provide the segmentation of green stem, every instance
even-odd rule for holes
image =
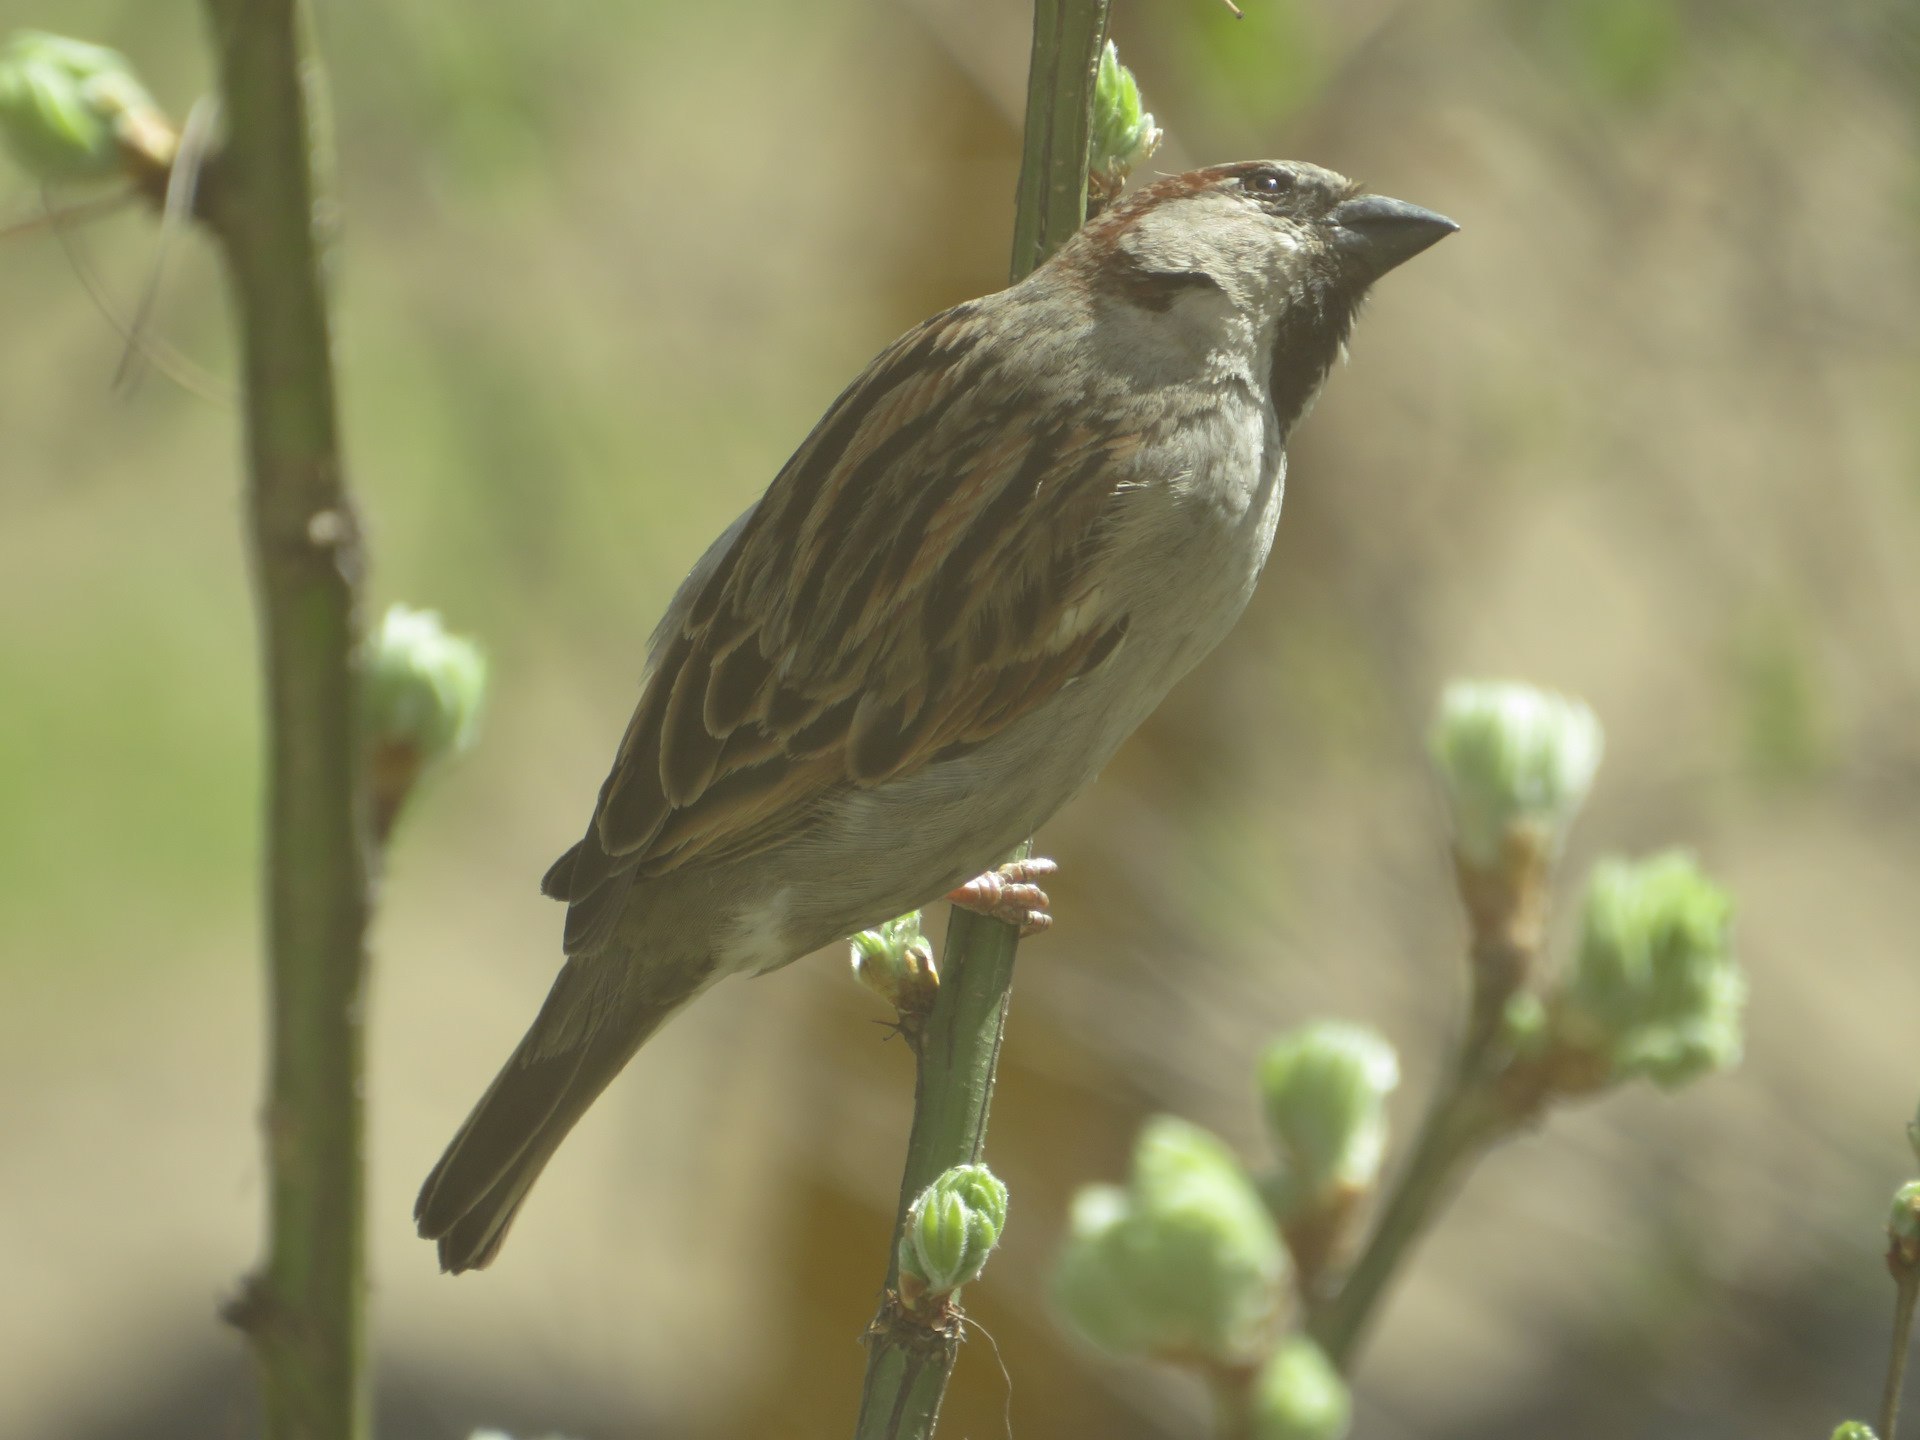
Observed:
[[[1470,1003],[1454,1066],[1424,1119],[1414,1146],[1357,1261],[1332,1295],[1308,1295],[1307,1331],[1342,1374],[1351,1374],[1368,1326],[1403,1258],[1435,1220],[1471,1162],[1535,1111],[1542,1097],[1521,1088],[1508,1093],[1512,1054],[1502,1034],[1502,1016],[1537,968],[1550,892],[1547,859],[1531,846],[1514,850],[1502,868],[1490,872],[1456,864],[1459,888],[1470,921]]]
[[[1336,1292],[1310,1309],[1307,1330],[1338,1370],[1350,1375],[1362,1339],[1383,1295],[1407,1252],[1429,1227],[1457,1184],[1464,1167],[1496,1134],[1479,1088],[1456,1081],[1441,1095],[1425,1119],[1408,1162],[1400,1174],[1361,1255]]]
[[[1517,986],[1520,969],[1487,963],[1486,944],[1477,939],[1472,952],[1472,997],[1465,1032],[1453,1068],[1424,1119],[1411,1152],[1360,1255],[1335,1292],[1323,1298],[1310,1297],[1307,1330],[1342,1374],[1350,1374],[1370,1321],[1407,1252],[1425,1234],[1453,1192],[1467,1164],[1513,1124],[1495,1102],[1494,1087],[1505,1055],[1495,1018]]]
[[[228,142],[203,177],[200,212],[223,246],[235,305],[242,357],[250,535],[266,690],[265,906],[270,1018],[269,1090],[264,1115],[269,1176],[268,1256],[228,1312],[252,1341],[264,1388],[265,1433],[274,1440],[358,1440],[369,1432],[365,1355],[363,1033],[370,864],[359,748],[356,595],[362,564],[357,522],[341,476],[327,314],[316,239],[303,27],[294,0],[207,0]]]
[[[988,1116],[1009,1000],[1019,933],[1014,928],[984,916],[954,909],[943,951],[940,985],[932,1009],[917,1036],[915,1105],[895,1224],[891,1233],[885,1299],[868,1333],[870,1352],[855,1440],[895,1440],[931,1436],[958,1349],[958,1323],[930,1324],[898,1305],[898,1249],[909,1206],[926,1187],[951,1166],[978,1162],[983,1154]],[[1011,859],[1026,858],[1032,847],[1029,841],[1016,849]]]
[[[992,918],[956,908],[952,914],[943,951],[943,972],[936,999],[918,1042],[915,1109],[900,1191],[895,1234],[901,1233],[910,1204],[948,1168],[981,1161],[1019,938],[1017,930]],[[898,1288],[897,1246],[888,1270],[888,1288]],[[1017,847],[1008,860],[1026,859],[1031,853],[1031,841]]]
[[[1010,278],[1017,283],[1053,253],[1085,221],[1093,93],[1099,58],[1107,36],[1110,0],[1036,0],[1021,170],[1019,178]]]
[[[1902,1263],[1896,1270],[1897,1291],[1893,1333],[1877,1431],[1878,1440],[1895,1440],[1900,1402],[1915,1315],[1916,1299],[1920,1297],[1920,1266]]]
[[[947,934],[937,998],[917,1041],[915,1110],[889,1253],[884,1299],[868,1334],[869,1356],[855,1440],[924,1440],[932,1435],[960,1343],[957,1307],[934,1325],[898,1305],[897,1252],[907,1210],[917,1194],[948,1168],[981,1160],[1019,938],[1012,926],[956,909]],[[1106,35],[1109,0],[1036,0],[1027,111],[1011,273],[1017,283],[1073,233],[1085,218],[1088,152],[1094,80]],[[1027,858],[1032,848],[1027,841],[1010,858]]]

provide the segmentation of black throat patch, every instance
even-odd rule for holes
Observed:
[[[1327,377],[1351,331],[1361,297],[1348,296],[1320,286],[1308,286],[1306,293],[1283,311],[1276,328],[1269,375],[1270,394],[1283,439],[1290,433]]]

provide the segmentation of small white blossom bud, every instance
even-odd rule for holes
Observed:
[[[1071,1208],[1068,1240],[1055,1273],[1055,1300],[1065,1317],[1086,1339],[1108,1351],[1200,1363],[1245,1364],[1263,1353],[1275,1326],[1289,1269],[1286,1252],[1264,1203],[1229,1149],[1215,1136],[1182,1120],[1163,1116],[1148,1122],[1138,1141],[1128,1187],[1096,1186],[1081,1189]]]
[[[396,605],[389,608],[364,651],[363,707],[369,774],[379,834],[386,835],[418,779],[434,766],[469,749],[475,738],[486,692],[488,669],[485,654],[475,642],[445,631],[437,614]]]
[[[1597,863],[1590,877],[1579,946],[1572,970],[1549,1003],[1550,1044],[1564,1052],[1587,1053],[1602,1062],[1597,1072],[1604,1082],[1645,1075],[1664,1087],[1676,1086],[1710,1070],[1732,1068],[1742,1049],[1740,1015],[1747,987],[1730,948],[1731,899],[1682,851],[1670,851],[1636,863],[1613,858]]]
[[[1351,1402],[1348,1389],[1333,1365],[1313,1341],[1296,1335],[1283,1342],[1261,1370],[1253,1385],[1253,1440],[1343,1440],[1351,1425]]]
[[[1432,756],[1450,804],[1458,853],[1465,864],[1485,872],[1501,869],[1516,838],[1550,857],[1557,854],[1567,830],[1589,792],[1602,752],[1602,730],[1592,711],[1578,701],[1514,682],[1456,682],[1446,688],[1431,738]]]
[[[1378,1033],[1363,1026],[1321,1020],[1282,1037],[1268,1049],[1260,1064],[1260,1081],[1268,1123],[1282,1157],[1276,1204],[1283,1217],[1321,1208],[1345,1195],[1370,1190],[1378,1177],[1386,1142],[1385,1101],[1399,1081],[1398,1059],[1391,1045]]]

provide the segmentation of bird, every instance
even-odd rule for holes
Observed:
[[[1454,221],[1301,161],[1241,161],[1162,178],[1097,214],[1024,280],[931,317],[888,346],[839,395],[760,497],[697,560],[652,635],[636,705],[582,837],[544,875],[543,893],[566,904],[563,965],[536,1019],[423,1183],[414,1217],[448,1273],[492,1263],[533,1183],[591,1104],[668,1017],[726,975],[763,973],[939,898],[990,867],[1083,789],[1176,682],[1222,639],[1247,604],[1274,540],[1291,436],[1344,350],[1364,297],[1379,278],[1457,229]],[[1010,875],[1018,919],[1044,921],[1038,868]]]

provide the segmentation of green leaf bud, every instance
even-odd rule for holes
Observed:
[[[1592,712],[1581,702],[1515,682],[1457,682],[1446,687],[1430,740],[1431,753],[1451,810],[1457,853],[1465,865],[1484,871],[1497,871],[1507,865],[1509,849],[1516,841],[1549,857],[1557,855],[1567,830],[1589,792],[1603,749],[1602,729]]]
[[[1597,863],[1590,877],[1576,962],[1550,1006],[1555,1047],[1604,1059],[1599,1075],[1605,1082],[1645,1075],[1663,1087],[1672,1088],[1710,1070],[1732,1068],[1741,1056],[1740,1014],[1747,986],[1730,949],[1731,898],[1701,872],[1689,854],[1673,850],[1636,863],[1613,858]]]
[[[904,1298],[910,1305],[923,1296],[944,1297],[978,1277],[1005,1226],[1008,1198],[1006,1187],[984,1165],[963,1165],[946,1170],[912,1202],[897,1253]]]
[[[1102,201],[1118,193],[1133,170],[1151,156],[1161,143],[1162,132],[1145,109],[1138,83],[1130,70],[1119,62],[1115,45],[1109,40],[1099,58],[1094,94],[1089,163],[1090,184]]]
[[[437,613],[391,605],[367,646],[365,672],[366,715],[370,732],[377,739],[410,745],[428,763],[464,752],[473,743],[486,690],[488,667],[484,653],[473,640],[446,632]]]
[[[1228,1147],[1207,1131],[1172,1117],[1156,1117],[1142,1129],[1128,1187],[1094,1186],[1081,1189],[1072,1206],[1067,1243],[1055,1274],[1055,1300],[1063,1315],[1087,1340],[1109,1351],[1200,1363],[1247,1363],[1262,1354],[1278,1316],[1289,1262],[1266,1206]]]
[[[1920,1265],[1920,1181],[1909,1181],[1896,1191],[1890,1212],[1888,1227],[1890,1246],[1889,1262],[1907,1266]]]
[[[1295,1336],[1283,1341],[1255,1378],[1252,1396],[1252,1440],[1343,1440],[1351,1424],[1351,1399],[1345,1383],[1319,1346],[1307,1338]]]
[[[929,1009],[938,988],[938,974],[931,945],[923,932],[921,912],[916,911],[850,937],[851,964],[856,979],[905,1014]]]
[[[111,49],[44,32],[18,31],[0,51],[0,140],[23,168],[36,179],[47,183],[109,179],[123,170],[122,143],[137,135],[144,136],[161,114],[124,57]],[[159,121],[161,132],[171,131]]]
[[[1841,1423],[1832,1433],[1831,1440],[1878,1440],[1874,1431],[1866,1422],[1851,1420]]]
[[[1304,1026],[1273,1043],[1260,1062],[1260,1078],[1266,1117],[1282,1158],[1276,1206],[1283,1217],[1323,1207],[1341,1195],[1370,1190],[1378,1177],[1386,1142],[1386,1098],[1399,1083],[1399,1064],[1393,1047],[1372,1028],[1323,1020]]]
[[[474,641],[444,631],[438,614],[395,605],[389,608],[364,650],[363,711],[376,830],[384,837],[420,776],[441,761],[464,752],[474,742],[486,691],[488,667],[484,653]]]

